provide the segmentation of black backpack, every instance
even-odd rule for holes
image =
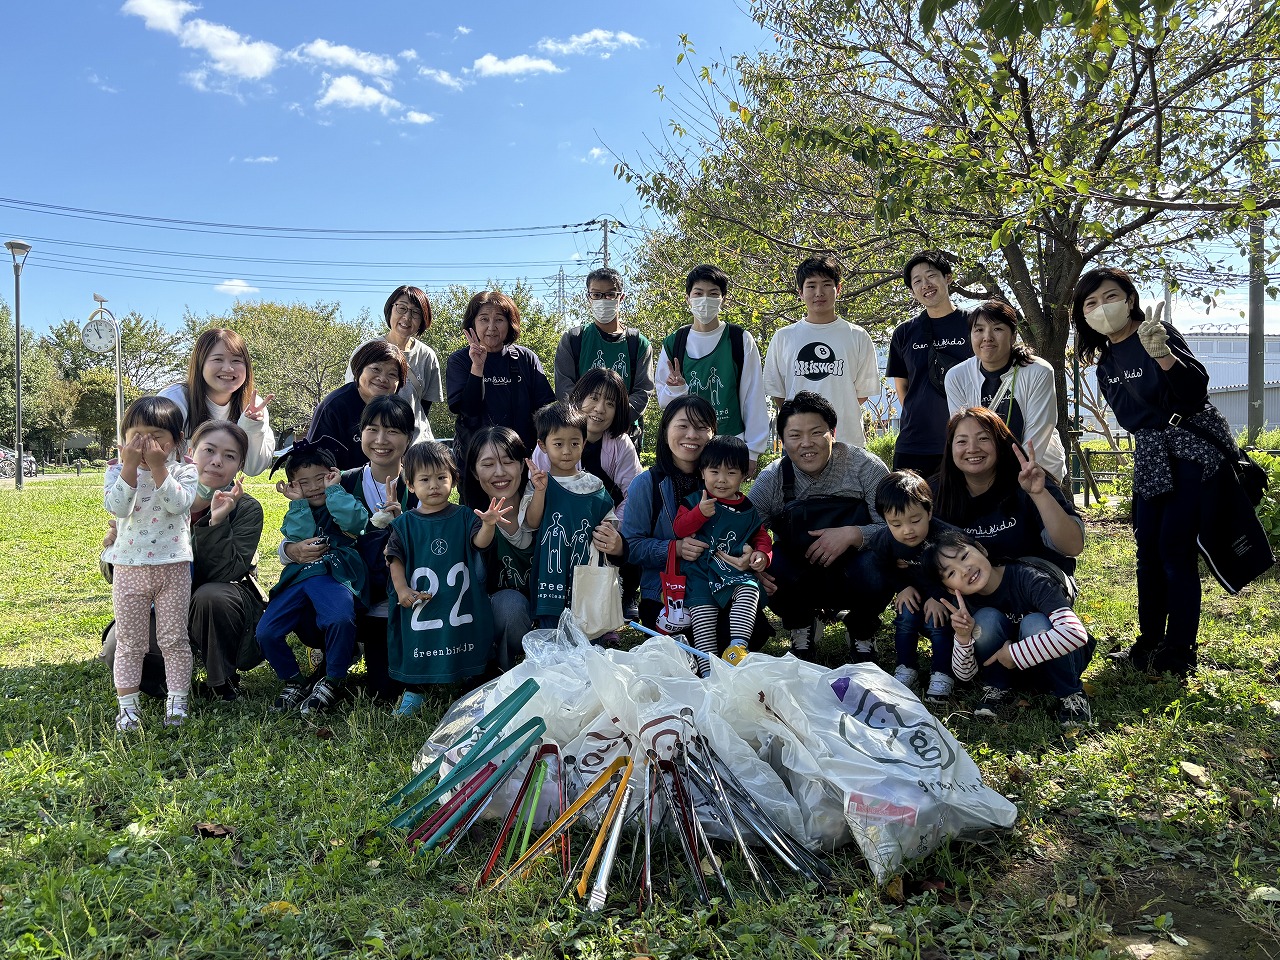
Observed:
[[[737,380],[740,381],[745,361],[745,330],[738,325],[726,323],[730,341],[733,362]],[[679,328],[674,335],[673,356],[668,359],[678,360],[683,370],[687,354],[687,341],[692,328],[690,324]]]

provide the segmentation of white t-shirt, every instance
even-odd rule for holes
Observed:
[[[839,440],[857,447],[865,446],[860,397],[879,396],[881,384],[874,344],[865,329],[841,319],[825,324],[815,324],[802,319],[776,331],[768,345],[764,365],[764,388],[767,396],[788,399],[805,390],[817,392],[832,404],[837,414],[836,436]]]

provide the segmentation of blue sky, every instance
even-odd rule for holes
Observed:
[[[240,295],[290,301],[339,300],[348,316],[367,306],[376,314],[388,291],[402,281],[437,288],[451,281],[528,278],[544,293],[559,270],[579,276],[599,257],[599,229],[533,231],[534,235],[357,239],[189,229],[35,208],[34,204],[185,221],[345,230],[452,231],[579,224],[602,216],[639,226],[646,216],[632,189],[613,175],[614,154],[637,159],[663,138],[674,109],[653,92],[661,84],[677,96],[690,68],[675,66],[682,32],[698,47],[697,63],[754,49],[771,41],[731,0],[653,0],[628,6],[587,3],[249,3],[242,0],[25,0],[5,5],[0,33],[0,72],[5,98],[0,187],[0,207],[0,235],[30,240],[34,248],[23,275],[23,323],[39,332],[67,317],[86,318],[100,292],[118,316],[131,310],[176,326],[184,310],[222,312]],[[1208,318],[1200,302],[1176,301],[1175,323],[1241,322],[1242,290],[1220,301]],[[0,297],[12,302],[11,272],[0,273]],[[614,238],[615,266],[625,259],[625,239]],[[1280,329],[1271,303],[1268,328]]]
[[[614,178],[612,153],[634,158],[663,136],[672,110],[654,92],[656,86],[678,87],[689,69],[676,67],[680,33],[689,34],[703,56],[751,50],[768,38],[731,0],[655,1],[623,6],[567,2],[295,4],[171,0],[45,1],[6,4],[0,36],[0,74],[6,94],[0,196],[25,204],[0,203],[0,234],[33,244],[22,279],[24,325],[40,331],[66,317],[86,317],[100,292],[118,316],[131,309],[174,326],[187,306],[197,312],[226,310],[237,295],[286,300],[338,299],[349,316],[365,305],[377,313],[387,292],[400,281],[427,285],[525,277],[540,285],[562,267],[572,277],[599,254],[599,229],[539,231],[536,236],[427,239],[228,235],[31,208],[30,203],[184,221],[347,230],[450,231],[584,223],[602,216],[638,225],[644,214],[632,188]],[[11,303],[12,284],[0,279],[0,295]]]

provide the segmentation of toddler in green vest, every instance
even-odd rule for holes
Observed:
[[[573,567],[587,563],[592,543],[610,556],[622,556],[623,543],[611,521],[616,521],[612,499],[599,478],[579,467],[587,437],[586,417],[582,411],[561,400],[540,409],[535,416],[539,450],[547,457],[549,469],[544,472],[532,459],[526,461],[529,468],[529,490],[520,504],[520,525],[535,531],[533,574],[530,587],[534,618],[540,628],[554,628],[568,603]]]
[[[672,527],[677,538],[695,537],[709,546],[696,561],[681,564],[686,580],[685,604],[691,619],[695,647],[713,657],[719,649],[718,629],[721,609],[729,607],[728,647],[723,658],[735,664],[746,655],[748,638],[752,635],[760,597],[759,573],[767,569],[771,560],[772,542],[754,506],[740,491],[749,468],[749,452],[746,443],[736,436],[714,436],[705,447],[698,463],[705,489],[684,499]],[[699,674],[706,677],[710,666],[705,660],[699,663]]]

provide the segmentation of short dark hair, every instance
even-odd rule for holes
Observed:
[[[830,279],[838,285],[842,282],[842,269],[840,263],[831,254],[823,254],[809,257],[803,260],[796,268],[795,273],[797,294],[802,290],[805,280],[812,276],[822,276]]]
[[[300,469],[311,466],[320,466],[328,470],[336,469],[337,465],[334,453],[325,446],[319,443],[313,443],[300,450],[296,448],[288,456],[285,463],[285,470],[286,476],[291,482]]]
[[[923,264],[933,267],[945,276],[950,277],[953,273],[953,266],[949,257],[940,250],[926,250],[918,253],[911,257],[903,267],[902,274],[904,283],[909,289],[911,285],[911,274],[915,267]]]
[[[465,470],[462,476],[461,498],[465,505],[475,508],[486,509],[490,499],[480,486],[476,472],[476,465],[484,448],[491,445],[520,465],[521,477],[514,495],[519,498],[527,485],[528,469],[525,462],[529,452],[520,436],[510,427],[491,425],[478,430],[471,436],[464,455]]]
[[[809,413],[818,414],[834,433],[837,426],[837,414],[832,404],[824,397],[814,391],[800,391],[794,397],[784,400],[778,409],[776,417],[776,430],[780,437],[783,432],[787,422],[793,415]]]
[[[686,394],[675,398],[665,408],[659,423],[655,453],[655,468],[659,474],[670,476],[682,473],[677,466],[667,441],[670,425],[677,416],[683,414],[696,425],[715,431],[717,423],[715,408],[705,398],[690,394]]]
[[[407,296],[418,306],[422,314],[422,321],[417,332],[419,336],[432,325],[432,312],[428,296],[420,287],[406,285],[401,285],[395,289],[385,302],[383,311],[386,324],[390,328],[393,305],[402,296]]]
[[[140,426],[168,431],[180,456],[184,440],[184,416],[180,407],[171,400],[158,396],[143,396],[132,402],[124,412],[120,428],[122,438],[132,428]]]
[[[732,435],[719,435],[713,437],[704,448],[699,460],[699,471],[717,467],[726,467],[738,469],[745,474],[749,467],[750,454],[746,443],[739,437]]]
[[[920,507],[931,516],[933,508],[933,495],[928,483],[918,472],[909,469],[894,471],[885,476],[877,486],[875,493],[875,509],[883,518],[888,513],[905,513],[913,504]]]
[[[1141,307],[1139,293],[1129,273],[1119,268],[1105,266],[1092,269],[1079,277],[1073,299],[1072,316],[1077,354],[1085,366],[1092,365],[1098,358],[1103,348],[1110,346],[1109,338],[1090,327],[1085,320],[1083,306],[1085,299],[1108,280],[1114,281],[1134,301],[1130,310],[1130,320],[1141,321],[1146,317]]]
[[[534,415],[536,433],[540,442],[545,442],[551,433],[558,430],[579,430],[585,442],[587,430],[585,414],[567,401],[557,401],[540,408]]]
[[[584,289],[589,290],[591,283],[595,281],[606,282],[618,290],[623,292],[624,288],[622,276],[616,269],[608,267],[601,267],[590,272],[585,279]]]
[[[942,559],[956,557],[963,548],[977,549],[986,557],[988,552],[984,545],[970,534],[958,528],[944,527],[931,539],[927,541],[918,559],[921,569],[931,572],[936,580],[940,578]]]
[[[350,368],[354,381],[358,383],[364,369],[373,363],[393,362],[398,365],[400,378],[397,390],[401,388],[408,379],[409,375],[408,367],[404,353],[398,346],[383,339],[377,339],[364,344],[355,351],[350,362]]]
[[[621,377],[617,372],[610,368],[602,367],[593,367],[584,374],[576,382],[568,397],[569,402],[577,409],[588,398],[594,394],[599,393],[615,402],[615,411],[613,420],[605,430],[610,437],[618,438],[628,432],[631,420],[629,397]]]
[[[412,439],[416,426],[414,414],[408,402],[398,395],[379,396],[368,403],[361,414],[360,427],[362,431],[371,425],[380,425],[401,431]]]
[[[1004,300],[990,299],[971,309],[968,315],[968,322],[971,335],[973,326],[981,319],[993,324],[1008,326],[1013,333],[1013,342],[1011,348],[1011,362],[1017,366],[1027,366],[1033,362],[1034,354],[1030,347],[1018,341],[1018,315],[1014,308]]]
[[[474,330],[476,317],[482,308],[487,305],[493,305],[503,312],[509,324],[509,330],[503,344],[510,344],[519,338],[521,330],[520,311],[512,298],[499,291],[486,291],[473,295],[464,311],[462,326],[464,330]]]
[[[409,447],[402,461],[402,475],[407,486],[411,485],[416,474],[428,469],[445,469],[450,473],[455,487],[459,481],[459,471],[455,460],[448,446],[438,441],[422,441]]]
[[[247,455],[249,443],[246,431],[237,424],[228,420],[205,420],[195,431],[189,441],[188,445],[191,451],[195,450],[202,438],[208,434],[219,432],[224,432],[231,436],[239,451],[241,468],[243,468]]]
[[[693,268],[686,277],[685,288],[687,297],[695,283],[699,282],[712,283],[719,287],[722,297],[727,296],[729,280],[727,274],[719,267],[709,264],[702,264]]]

